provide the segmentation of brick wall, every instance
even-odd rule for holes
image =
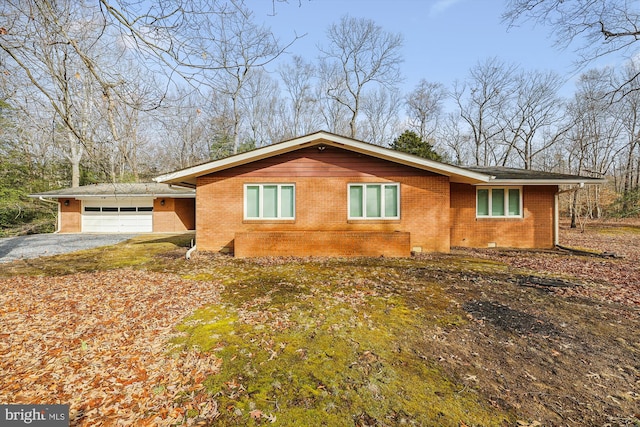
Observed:
[[[181,232],[195,229],[195,199],[189,198],[158,198],[154,200],[153,221],[153,232]],[[164,206],[162,203],[164,200]]]
[[[523,218],[503,218],[499,219],[481,218],[476,218],[476,190],[474,186],[462,184],[451,184],[451,245],[465,247],[486,247],[490,246],[524,248],[550,248],[554,246],[554,227],[553,223],[554,209],[554,196],[557,191],[557,186],[524,186],[522,195],[523,199]]]
[[[235,233],[235,257],[271,256],[287,256],[303,254],[309,256],[367,256],[406,257],[410,256],[410,234],[401,232],[373,232],[335,231],[312,231],[262,232],[255,231]]]
[[[435,251],[446,252],[450,250],[449,217],[449,181],[447,177],[423,171],[386,161],[361,155],[333,147],[328,147],[320,152],[314,147],[252,163],[249,167],[233,169],[200,177],[197,182],[196,237],[199,250],[212,251],[234,251],[235,233],[305,231],[410,233],[410,250],[418,247],[424,251]],[[400,182],[400,220],[348,220],[347,203],[348,184],[358,182]],[[281,221],[243,220],[243,192],[245,183],[294,183],[296,202],[295,220]],[[297,255],[306,255],[304,248]],[[337,240],[334,245],[341,245]]]
[[[59,213],[60,217],[60,228],[59,232],[64,233],[77,233],[81,232],[82,225],[81,216],[82,202],[79,200],[71,198],[73,199],[58,199],[60,209]],[[64,203],[68,201],[68,207]]]

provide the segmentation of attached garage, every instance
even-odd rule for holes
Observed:
[[[126,198],[127,199],[93,200],[82,200],[82,232],[110,233],[120,233],[153,232],[153,198]]]
[[[160,232],[181,232],[195,229],[195,190],[173,187],[165,184],[151,183],[137,183],[133,184],[97,184],[73,188],[69,188],[30,195],[42,199],[55,199],[59,203],[57,232],[65,233],[137,233]]]

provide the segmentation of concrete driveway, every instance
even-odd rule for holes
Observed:
[[[115,244],[131,238],[138,234],[41,234],[39,235],[33,235],[4,238],[0,238],[0,263],[5,263],[20,259],[35,258],[42,256],[46,256],[67,253],[90,248]]]

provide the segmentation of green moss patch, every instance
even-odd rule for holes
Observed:
[[[614,225],[605,227],[603,226],[598,227],[598,226],[594,227],[598,233],[602,234],[615,236],[634,235],[640,234],[640,226],[628,225]]]
[[[194,347],[214,353],[223,360],[221,372],[208,378],[206,386],[219,402],[221,415],[216,421],[222,424],[254,425],[275,420],[278,425],[394,425],[404,423],[411,425],[501,425],[510,418],[508,414],[491,407],[472,389],[445,374],[434,360],[421,354],[424,337],[432,328],[457,327],[466,323],[466,315],[445,294],[438,284],[416,281],[400,260],[370,264],[365,260],[286,263],[265,267],[264,263],[234,260],[222,265],[196,267],[191,277],[224,281],[223,305],[199,309],[178,327],[183,334],[173,342],[178,351]]]

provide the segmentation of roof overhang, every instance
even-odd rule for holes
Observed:
[[[606,183],[606,179],[602,179],[583,177],[574,177],[576,178],[548,179],[493,179],[485,185],[490,185],[495,186],[499,185],[508,186],[537,185],[547,186],[552,185],[598,185]],[[483,185],[482,183],[475,185]]]
[[[172,188],[169,185],[161,184],[155,183],[112,183],[92,184],[78,187],[66,188],[39,193],[31,194],[28,197],[43,199],[50,199],[73,198],[81,200],[102,199],[121,199],[144,198],[195,198],[195,192],[187,190],[183,188]]]
[[[480,183],[487,183],[492,179],[491,175],[472,171],[464,168],[446,164],[390,149],[330,133],[323,131],[274,144],[222,159],[209,162],[159,176],[154,179],[158,183],[166,183],[191,188],[195,188],[198,177],[272,157],[308,147],[322,145],[337,147],[361,154],[367,155],[443,175],[448,176],[452,182],[475,184]]]
[[[195,198],[195,194],[94,194],[90,195],[84,194],[77,194],[70,193],[66,194],[31,194],[27,197],[34,198],[46,198],[50,199],[73,198],[80,200],[91,199],[118,198],[116,199],[125,198]]]

